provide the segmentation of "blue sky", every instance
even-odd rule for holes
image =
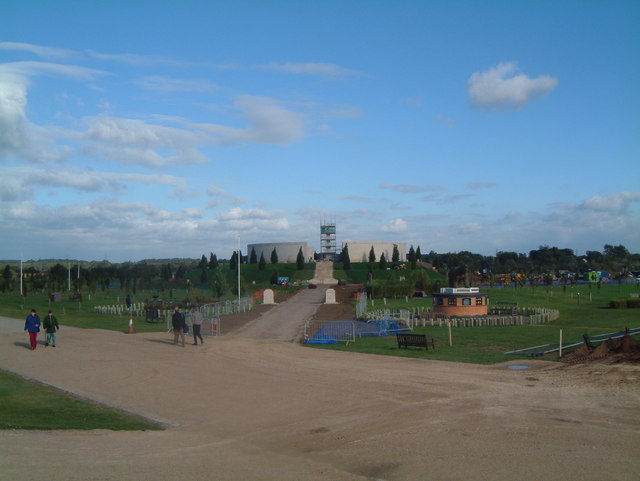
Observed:
[[[620,244],[640,253],[640,2],[615,1],[513,2],[439,1],[211,2],[188,0],[181,2],[113,1],[105,2],[4,0],[0,28],[0,259],[62,258],[119,262],[160,257],[196,257],[213,252],[227,259],[240,240],[243,252],[249,242],[305,241],[319,250],[320,221],[336,222],[338,241],[396,241],[438,252],[470,251],[492,256],[497,251],[528,252],[543,245],[574,249],[578,254]]]

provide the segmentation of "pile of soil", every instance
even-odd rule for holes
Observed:
[[[355,319],[355,306],[351,301],[355,300],[355,294],[364,289],[364,286],[360,284],[347,284],[345,285],[335,285],[330,287],[335,290],[336,298],[336,304],[321,304],[313,317],[314,320],[328,320],[326,321]],[[274,307],[274,305],[267,305],[259,304],[249,311],[225,316],[223,316],[221,330],[225,334],[229,334],[238,330],[254,320],[259,318],[265,312]],[[284,303],[297,292],[276,292],[275,302],[279,304]]]
[[[348,320],[355,319],[355,305],[351,302],[357,300],[358,293],[362,292],[365,287],[361,284],[346,284],[342,285],[330,286],[335,291],[336,299],[336,304],[321,304],[313,317],[314,320],[330,321],[341,320]]]
[[[561,361],[569,364],[586,363],[595,361],[608,363],[611,364],[623,362],[640,363],[640,342],[635,339],[632,336],[627,335],[618,339],[612,339],[604,341],[596,347],[592,349],[585,345],[581,346],[570,353],[562,357]]]

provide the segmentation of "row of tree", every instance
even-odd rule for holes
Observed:
[[[43,271],[29,266],[23,272],[23,293],[29,290],[48,290],[52,292],[66,290],[70,284],[73,291],[79,291],[86,286],[91,292],[99,288],[107,289],[116,281],[121,289],[133,292],[137,289],[164,287],[182,287],[188,284],[189,278],[201,285],[208,285],[219,297],[230,288],[227,276],[220,271],[219,267],[226,263],[233,272],[237,269],[238,252],[234,252],[229,261],[219,261],[215,253],[210,253],[209,258],[203,255],[199,262],[192,259],[173,259],[169,262],[153,262],[145,261],[116,264],[101,263],[90,267],[86,267],[57,264]],[[463,266],[469,271],[489,276],[499,274],[546,275],[565,271],[578,274],[588,271],[609,271],[612,276],[640,271],[640,254],[631,254],[624,245],[615,246],[606,244],[603,251],[587,251],[585,255],[577,256],[573,250],[542,246],[525,254],[513,252],[497,252],[495,256],[485,256],[466,251],[441,254],[432,251],[424,255],[412,246],[407,255],[407,264],[414,270],[418,262],[428,262],[441,272],[446,273]],[[19,281],[19,266],[5,265],[0,282],[0,292],[14,291]],[[395,246],[390,263],[383,253],[378,258],[372,246],[369,255],[369,263],[382,269],[406,265],[400,262],[400,254]],[[262,253],[259,261],[253,249],[248,260],[251,264],[258,264],[260,271],[267,267]],[[351,263],[347,244],[340,255],[344,270],[349,270]],[[304,269],[304,256],[301,248],[296,261],[298,270]],[[273,249],[270,260],[273,265],[278,263],[277,252]],[[247,262],[240,252],[239,262]],[[194,270],[199,270],[200,274],[193,277]]]
[[[547,274],[556,274],[561,271],[579,274],[590,271],[608,271],[613,275],[634,272],[640,270],[640,254],[631,254],[626,247],[622,245],[614,246],[606,244],[603,251],[586,251],[585,255],[578,256],[572,249],[560,249],[556,247],[542,246],[525,254],[521,253],[500,251],[494,256],[485,256],[465,251],[454,253],[439,254],[432,251],[421,257],[425,261],[431,263],[436,269],[446,271],[461,266],[465,266],[470,270],[486,274],[511,273],[519,273],[540,275]]]

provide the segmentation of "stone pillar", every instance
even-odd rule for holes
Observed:
[[[263,304],[275,304],[274,299],[274,293],[272,289],[265,289],[263,293]]]
[[[325,304],[335,304],[336,302],[335,294],[335,290],[330,288],[326,290],[325,295]]]

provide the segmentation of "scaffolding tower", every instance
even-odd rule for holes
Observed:
[[[328,260],[335,261],[337,253],[336,230],[336,226],[335,222],[331,223],[322,220],[320,227],[320,260]]]

